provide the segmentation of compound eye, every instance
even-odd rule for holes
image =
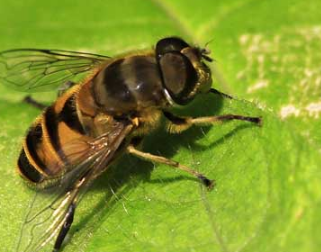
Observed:
[[[165,38],[158,41],[156,45],[156,51],[157,59],[159,59],[165,54],[169,52],[179,52],[183,49],[190,46],[185,42],[185,41],[179,38],[175,37],[167,37],[169,38]]]
[[[184,55],[178,52],[170,52],[163,55],[159,61],[159,63],[163,79],[163,83],[164,87],[168,92],[171,98],[176,104],[183,105],[189,102],[191,99],[190,95],[194,88],[197,82],[197,74],[193,66],[188,58]]]

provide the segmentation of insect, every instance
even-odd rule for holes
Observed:
[[[179,133],[195,125],[209,125],[219,121],[239,120],[260,124],[262,118],[230,114],[226,115],[193,118],[174,115],[171,111],[172,107],[188,105],[197,95],[217,94],[230,99],[233,98],[211,87],[212,81],[210,68],[205,64],[212,61],[208,50],[190,45],[179,37],[168,37],[158,41],[154,49],[112,58],[94,54],[57,50],[18,49],[0,52],[0,82],[21,91],[32,92],[49,90],[67,83],[69,87],[64,89],[53,104],[44,108],[43,113],[35,121],[27,132],[18,161],[17,169],[22,178],[37,189],[47,191],[47,200],[41,203],[41,208],[35,206],[39,199],[35,198],[23,225],[17,251],[32,252],[43,251],[44,247],[52,243],[52,251],[59,251],[73,221],[77,205],[94,180],[124,153],[129,153],[145,160],[165,164],[188,173],[197,178],[208,188],[212,188],[214,182],[202,174],[178,162],[139,150],[139,144],[145,135],[149,134],[159,126],[161,116],[166,118],[168,126],[168,132]],[[40,104],[29,98],[29,102],[40,108]],[[75,84],[78,77],[82,80]]]

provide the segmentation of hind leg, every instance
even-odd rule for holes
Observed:
[[[23,100],[23,102],[27,103],[36,108],[41,110],[45,109],[48,105],[42,104],[44,103],[39,102],[33,98],[29,95],[27,95]],[[70,88],[74,85],[75,85],[75,83],[71,81],[68,81],[62,85],[58,88],[58,91],[57,96],[60,97],[62,95]]]
[[[24,102],[38,109],[42,110],[46,108],[48,106],[44,104],[39,102],[34,99],[29,95],[28,95],[23,99],[23,103]]]

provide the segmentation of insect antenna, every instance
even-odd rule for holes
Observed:
[[[214,59],[207,55],[211,54],[211,50],[208,47],[208,45],[214,41],[214,38],[211,39],[207,42],[206,42],[204,46],[201,50],[202,59],[203,57],[206,61],[211,62],[215,61]]]

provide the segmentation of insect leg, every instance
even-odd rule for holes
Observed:
[[[53,252],[57,252],[59,251],[66,236],[72,224],[74,217],[75,210],[76,206],[75,202],[74,202],[70,204],[70,205],[67,212],[65,221],[60,230],[55,242]]]
[[[200,180],[209,190],[213,188],[214,184],[214,180],[211,180],[202,174],[184,165],[180,164],[181,163],[166,158],[162,156],[159,156],[137,150],[133,145],[129,145],[127,148],[127,152],[142,159],[147,160],[158,163],[165,164],[172,167],[186,172],[194,176]]]
[[[209,92],[215,94],[216,94],[224,98],[233,99],[233,97],[227,94],[220,92],[220,91],[213,88],[211,88]]]
[[[70,81],[68,81],[64,83],[59,87],[58,92],[58,97],[59,97],[64,94],[67,90],[76,84],[77,83]]]
[[[169,131],[173,133],[178,133],[183,131],[189,128],[194,125],[198,126],[205,125],[210,125],[215,123],[219,123],[225,121],[237,120],[246,121],[257,124],[257,125],[261,125],[262,121],[262,118],[258,117],[249,117],[247,116],[230,114],[217,116],[199,117],[198,118],[188,117],[179,117],[170,113],[171,112],[164,111],[163,112],[165,116],[170,122],[169,127]]]
[[[42,110],[46,108],[48,106],[44,104],[39,102],[34,99],[29,95],[27,96],[23,99],[23,103],[24,102],[31,105],[32,106],[38,109]]]

